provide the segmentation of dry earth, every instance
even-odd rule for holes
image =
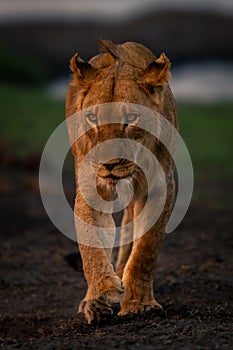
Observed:
[[[0,183],[1,197],[0,208],[1,218],[0,257],[1,264],[0,271],[0,348],[5,349],[131,349],[177,349],[182,350],[203,349],[232,349],[233,313],[232,305],[233,297],[232,216],[229,209],[216,206],[207,198],[200,202],[194,201],[184,221],[174,233],[167,236],[164,242],[158,267],[155,273],[154,289],[158,300],[164,307],[164,312],[157,311],[149,312],[141,316],[130,316],[119,317],[115,314],[111,319],[93,326],[87,325],[82,316],[76,314],[76,309],[85,292],[86,286],[76,244],[57,231],[50,222],[42,206],[36,184],[37,180],[35,174],[30,173],[30,166],[27,171],[16,168],[4,169]],[[218,187],[229,197],[228,185]],[[206,189],[204,184],[202,189],[204,194]],[[212,184],[216,191],[216,184]]]

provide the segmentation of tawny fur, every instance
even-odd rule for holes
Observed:
[[[83,262],[83,267],[88,286],[86,295],[78,310],[84,312],[89,323],[112,314],[111,304],[116,301],[121,303],[121,314],[144,312],[156,306],[160,307],[153,294],[153,271],[156,266],[160,247],[173,204],[175,191],[173,173],[173,161],[164,146],[144,132],[137,132],[130,136],[136,138],[156,155],[165,173],[167,186],[167,195],[164,209],[155,225],[146,233],[132,244],[128,242],[134,233],[122,231],[120,249],[115,271],[111,261],[111,249],[93,248],[79,243],[79,247]],[[79,111],[88,107],[110,102],[127,102],[146,106],[163,115],[177,129],[177,114],[175,102],[168,83],[170,76],[170,62],[163,52],[158,59],[149,49],[140,44],[129,42],[120,45],[116,45],[109,41],[103,41],[101,45],[101,53],[94,57],[88,62],[84,62],[77,54],[72,57],[70,64],[73,74],[73,78],[69,86],[66,101],[66,114],[67,118]],[[120,126],[101,126],[101,130],[96,128],[88,132],[72,145],[72,150],[75,160],[76,180],[79,167],[85,155],[96,143],[100,143],[109,138],[113,138],[119,135],[126,137]],[[111,215],[92,210],[83,199],[77,185],[75,205],[75,211],[85,221],[91,224],[103,226],[115,225]],[[134,180],[135,192],[134,200],[125,210],[123,220],[125,224],[133,220],[142,209],[147,195],[147,184],[142,175],[140,185]],[[110,186],[102,180],[99,183],[99,192],[103,198],[111,198],[111,191],[114,192],[114,186]],[[154,208],[152,206],[148,215],[153,215]],[[124,172],[123,165],[121,171]]]

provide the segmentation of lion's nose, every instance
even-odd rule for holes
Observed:
[[[120,158],[119,160],[110,161],[110,162],[100,164],[103,166],[108,170],[110,171],[120,163]]]

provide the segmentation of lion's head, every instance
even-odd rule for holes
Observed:
[[[101,53],[92,58],[89,62],[84,62],[77,53],[71,58],[70,65],[73,74],[73,78],[68,91],[66,103],[66,113],[68,117],[79,111],[83,111],[81,123],[78,127],[82,127],[82,124],[93,127],[81,137],[72,148],[76,159],[76,165],[78,166],[86,154],[95,146],[107,140],[119,138],[134,140],[144,145],[155,153],[155,146],[156,140],[150,136],[136,125],[143,116],[135,109],[134,105],[142,105],[160,113],[167,118],[170,122],[175,123],[175,104],[168,84],[170,63],[164,52],[157,59],[151,51],[140,44],[129,42],[120,45],[116,45],[108,41],[101,41]],[[97,169],[98,183],[112,189],[120,179],[133,177],[138,171],[134,161],[119,157],[105,161],[96,153],[91,162],[93,169]],[[114,112],[114,121],[112,114],[105,109],[105,113],[99,106],[111,102],[122,102],[126,104],[119,104],[119,110]],[[122,141],[122,147],[128,147]],[[129,147],[129,152],[133,153],[133,149]]]

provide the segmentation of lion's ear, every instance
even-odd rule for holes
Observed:
[[[96,71],[97,70],[88,63],[84,61],[80,58],[78,53],[77,53],[71,58],[70,63],[70,68],[71,70],[78,79],[82,81],[93,78],[94,75],[95,77]]]
[[[159,58],[154,61],[145,69],[144,73],[144,77],[146,84],[154,86],[163,86],[168,80],[171,76],[171,74],[169,69],[171,65],[169,60],[164,53],[162,53]]]

